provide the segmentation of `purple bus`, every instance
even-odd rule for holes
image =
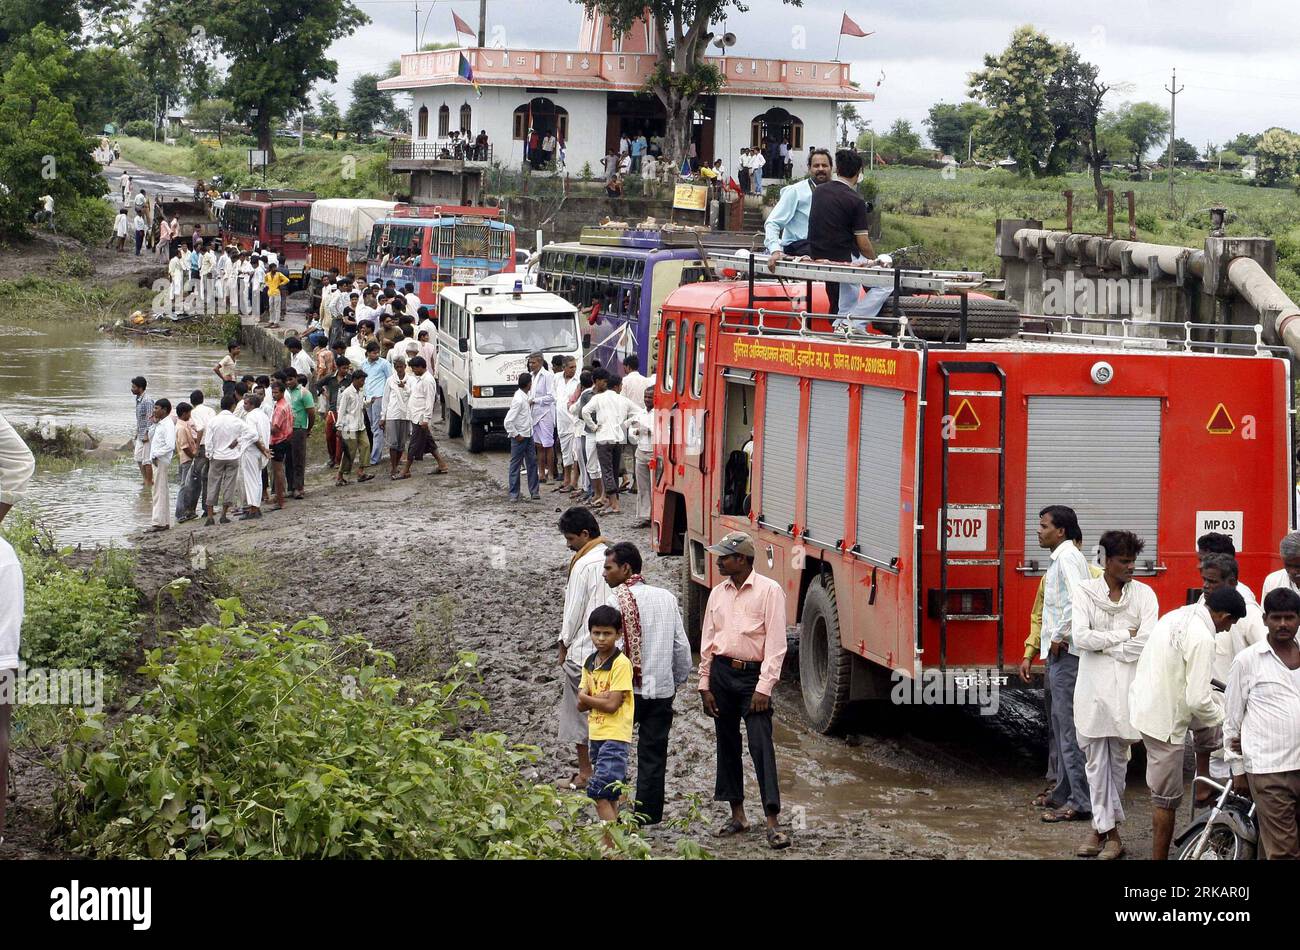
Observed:
[[[597,358],[604,367],[618,364],[628,353],[638,354],[643,372],[649,374],[657,363],[658,329],[661,305],[672,291],[686,282],[707,279],[692,237],[690,245],[672,243],[675,237],[684,242],[686,238],[655,230],[585,227],[577,242],[555,243],[543,247],[538,267],[537,286],[563,297],[580,309],[586,363]]]

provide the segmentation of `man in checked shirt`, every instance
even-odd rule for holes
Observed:
[[[717,772],[714,800],[730,803],[732,816],[716,834],[726,837],[748,831],[743,803],[744,789],[739,726],[743,717],[766,819],[768,844],[775,850],[790,847],[790,837],[778,827],[780,800],[774,751],[771,694],[779,679],[786,648],[786,600],[779,583],[754,571],[755,548],[750,536],[742,532],[731,532],[707,550],[718,555],[718,569],[726,579],[712,590],[703,617],[698,685],[706,714],[715,719],[717,732]]]

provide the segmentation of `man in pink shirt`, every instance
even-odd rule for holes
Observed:
[[[743,802],[744,790],[739,723],[743,718],[767,824],[767,841],[774,850],[791,846],[790,837],[779,829],[780,800],[774,751],[771,694],[779,679],[786,648],[786,600],[779,582],[754,572],[755,549],[750,536],[742,532],[731,532],[707,550],[718,555],[718,569],[726,579],[712,590],[704,613],[700,651],[699,686],[705,713],[716,720],[717,742],[716,800],[731,804],[732,818],[717,832],[720,837],[748,831]]]

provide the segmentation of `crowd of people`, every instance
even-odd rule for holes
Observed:
[[[1100,566],[1090,566],[1081,549],[1082,531],[1074,509],[1056,504],[1041,510],[1037,540],[1052,553],[1032,613],[1019,675],[1028,683],[1036,659],[1046,664],[1046,701],[1049,730],[1048,786],[1034,800],[1045,822],[1089,821],[1091,829],[1076,850],[1077,856],[1113,860],[1126,854],[1119,828],[1125,820],[1123,798],[1131,747],[1140,742],[1146,753],[1146,778],[1153,808],[1153,858],[1169,857],[1177,809],[1184,796],[1183,764],[1185,744],[1190,731],[1198,775],[1228,780],[1254,800],[1262,848],[1267,859],[1300,858],[1300,652],[1295,639],[1300,620],[1300,531],[1286,535],[1279,546],[1284,567],[1263,579],[1262,602],[1239,580],[1235,544],[1228,535],[1209,533],[1198,539],[1201,597],[1162,615],[1155,591],[1133,575],[1145,542],[1131,531],[1109,530],[1100,534]],[[1196,805],[1206,805],[1215,797],[1212,787],[1201,785],[1196,794]]]
[[[232,515],[260,519],[264,505],[279,511],[288,499],[304,499],[309,437],[316,424],[324,427],[328,461],[335,485],[346,485],[355,468],[357,482],[369,482],[386,451],[392,479],[411,478],[412,464],[432,456],[436,475],[448,471],[431,430],[439,398],[435,381],[436,349],[430,341],[435,325],[411,286],[368,285],[349,275],[331,275],[326,281],[318,313],[311,315],[304,335],[286,337],[284,366],[270,375],[239,374],[240,344],[231,340],[225,357],[212,368],[222,387],[218,410],[207,405],[201,388],[183,397],[153,399],[144,376],[132,380],[136,419],[135,456],[145,485],[153,491],[152,532],[204,516],[206,524],[227,523]],[[178,489],[174,505],[169,502],[169,467],[174,457],[178,464]]]

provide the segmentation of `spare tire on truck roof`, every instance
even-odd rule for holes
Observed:
[[[931,341],[956,340],[960,332],[961,298],[956,295],[917,295],[899,297],[899,305],[907,317],[910,332],[919,338]],[[967,337],[971,340],[986,339],[1001,339],[1013,336],[1020,330],[1020,312],[1017,306],[1005,300],[971,295],[967,301]],[[872,328],[884,333],[897,334],[897,324],[891,321],[894,316],[894,297],[889,297],[878,316],[890,319],[873,321]]]

